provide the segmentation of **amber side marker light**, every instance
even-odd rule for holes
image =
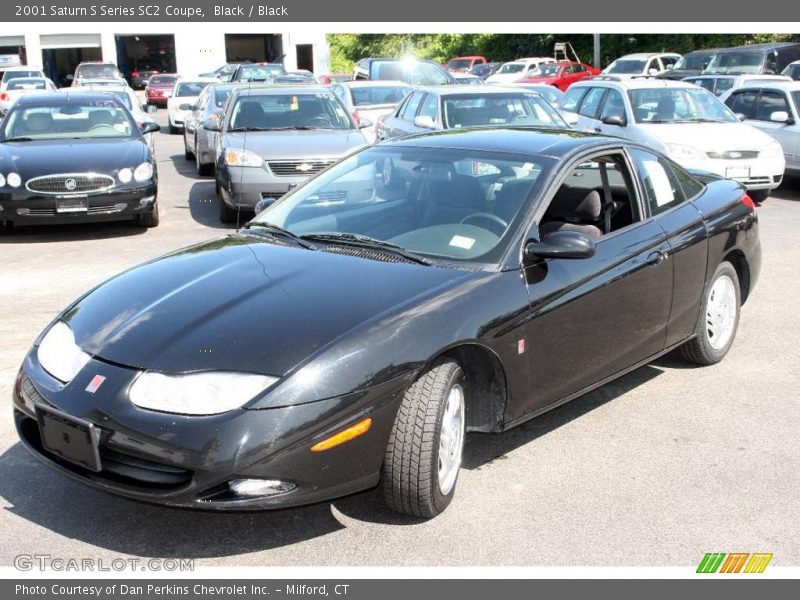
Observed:
[[[358,422],[312,446],[310,450],[313,452],[321,452],[337,446],[349,441],[367,432],[370,428],[372,423],[372,419],[368,417]]]

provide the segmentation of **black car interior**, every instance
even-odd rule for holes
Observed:
[[[553,198],[539,225],[539,231],[542,236],[554,231],[568,230],[581,232],[596,240],[605,235],[627,226],[639,218],[636,204],[632,177],[626,163],[621,154],[608,154],[577,165],[565,179]]]

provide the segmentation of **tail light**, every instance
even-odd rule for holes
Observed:
[[[2,92],[1,94],[0,92],[0,101],[5,101],[9,100],[9,96],[6,92]]]
[[[357,126],[360,122],[360,117],[358,111],[353,111],[352,114],[352,116]]]
[[[752,198],[746,193],[742,196],[741,200],[742,204],[751,209],[756,209],[756,205]]]
[[[135,72],[131,72],[131,77],[136,78],[140,76],[140,73],[137,71],[133,71]]]

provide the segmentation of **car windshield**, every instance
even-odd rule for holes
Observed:
[[[530,77],[544,77],[553,76],[557,75],[561,68],[561,65],[549,64],[542,64],[529,74]]]
[[[243,81],[267,81],[279,75],[285,74],[285,71],[282,65],[274,64],[267,64],[265,65],[243,65],[237,77],[238,80]]]
[[[708,54],[691,54],[689,55],[685,55],[678,60],[674,66],[675,71],[683,69],[688,70],[704,70],[712,55]]]
[[[107,78],[118,79],[122,77],[117,67],[113,65],[99,64],[87,64],[78,66],[77,75],[78,78],[94,78],[109,79]]]
[[[373,60],[370,66],[370,79],[379,80],[390,80],[403,81],[409,84],[422,86],[447,84],[452,81],[448,75],[440,66],[426,62],[411,60],[406,61],[394,60]]]
[[[383,105],[394,105],[404,98],[408,92],[409,88],[405,86],[375,86],[353,87],[350,88],[352,98],[354,106],[359,107]]]
[[[177,84],[175,91],[174,96],[179,97],[195,97],[199,96],[203,89],[207,86],[209,82],[200,82],[182,81]]]
[[[782,75],[790,77],[795,80],[800,80],[800,64],[791,64],[786,67],[782,73]]]
[[[644,71],[647,61],[635,59],[620,59],[615,61],[606,69],[605,73],[610,74],[638,74]]]
[[[551,104],[559,104],[563,98],[565,94],[559,90],[559,89],[549,85],[537,85],[533,86],[521,86],[541,95]]]
[[[497,72],[499,74],[512,74],[522,72],[526,67],[525,63],[506,63],[499,68]]]
[[[131,137],[136,130],[136,125],[131,119],[127,110],[112,98],[97,100],[83,100],[72,96],[68,102],[44,106],[18,106],[9,113],[5,120],[2,132],[3,142],[14,139],[27,140],[74,139],[97,138],[116,138]]]
[[[111,79],[107,80],[88,80],[84,79],[84,80],[80,82],[80,87],[115,87],[117,88],[125,86],[120,81]]]
[[[152,86],[154,85],[161,86],[174,85],[177,80],[177,76],[173,75],[154,75],[149,79],[148,84]]]
[[[408,252],[451,261],[497,262],[512,241],[517,224],[524,220],[531,198],[535,198],[554,161],[549,158],[442,148],[376,146],[348,157],[308,183],[291,192],[255,218],[254,222],[279,226],[298,235],[366,236],[381,243],[394,245]]]
[[[679,88],[635,89],[628,91],[636,123],[643,123],[714,122],[739,122],[729,109],[712,94],[705,89],[700,87]]]
[[[216,88],[214,91],[214,103],[217,108],[220,108],[224,106],[231,94],[232,88],[228,87],[229,88]]]
[[[447,128],[454,129],[469,127],[492,126],[523,126],[567,128],[568,126],[548,102],[536,94],[508,92],[508,93],[446,95],[443,101],[443,120]]]
[[[756,52],[727,52],[718,54],[710,60],[706,70],[710,73],[744,73],[757,74],[761,72],[765,57],[764,53]]]
[[[115,91],[105,92],[112,94],[129,110],[133,110],[133,105],[130,97],[127,92],[119,90],[121,91]]]
[[[470,67],[471,61],[470,59],[452,59],[447,64],[447,68],[454,69],[465,69]]]
[[[19,78],[8,83],[7,88],[8,91],[19,90],[43,90],[47,89],[46,81],[42,79],[25,79]]]
[[[13,79],[22,78],[40,77],[42,74],[42,72],[38,70],[23,71],[19,70],[20,71],[6,71],[3,76],[3,81],[8,81]]]
[[[354,126],[342,105],[331,94],[296,94],[289,94],[249,95],[237,99],[231,111],[231,116],[228,127],[229,131],[275,130],[286,129],[334,129],[341,130],[352,129]]]

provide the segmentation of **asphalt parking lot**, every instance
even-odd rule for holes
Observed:
[[[196,177],[193,164],[184,160],[182,136],[159,133],[156,142],[160,179],[161,226],[149,231],[123,223],[22,229],[0,241],[0,484],[0,565],[10,565],[18,554],[110,559],[127,556],[195,558],[198,565],[618,565],[696,565],[706,551],[773,552],[773,565],[800,565],[800,313],[795,306],[800,294],[800,180],[788,181],[759,210],[764,258],[761,280],[743,309],[738,337],[724,362],[711,368],[690,368],[671,355],[504,435],[470,434],[455,501],[443,515],[429,522],[410,521],[387,510],[377,490],[305,508],[250,514],[219,514],[161,508],[107,495],[67,479],[41,465],[18,444],[11,416],[11,391],[16,371],[31,342],[50,319],[77,295],[123,269],[182,246],[225,234],[233,228],[220,224],[212,179]]]

